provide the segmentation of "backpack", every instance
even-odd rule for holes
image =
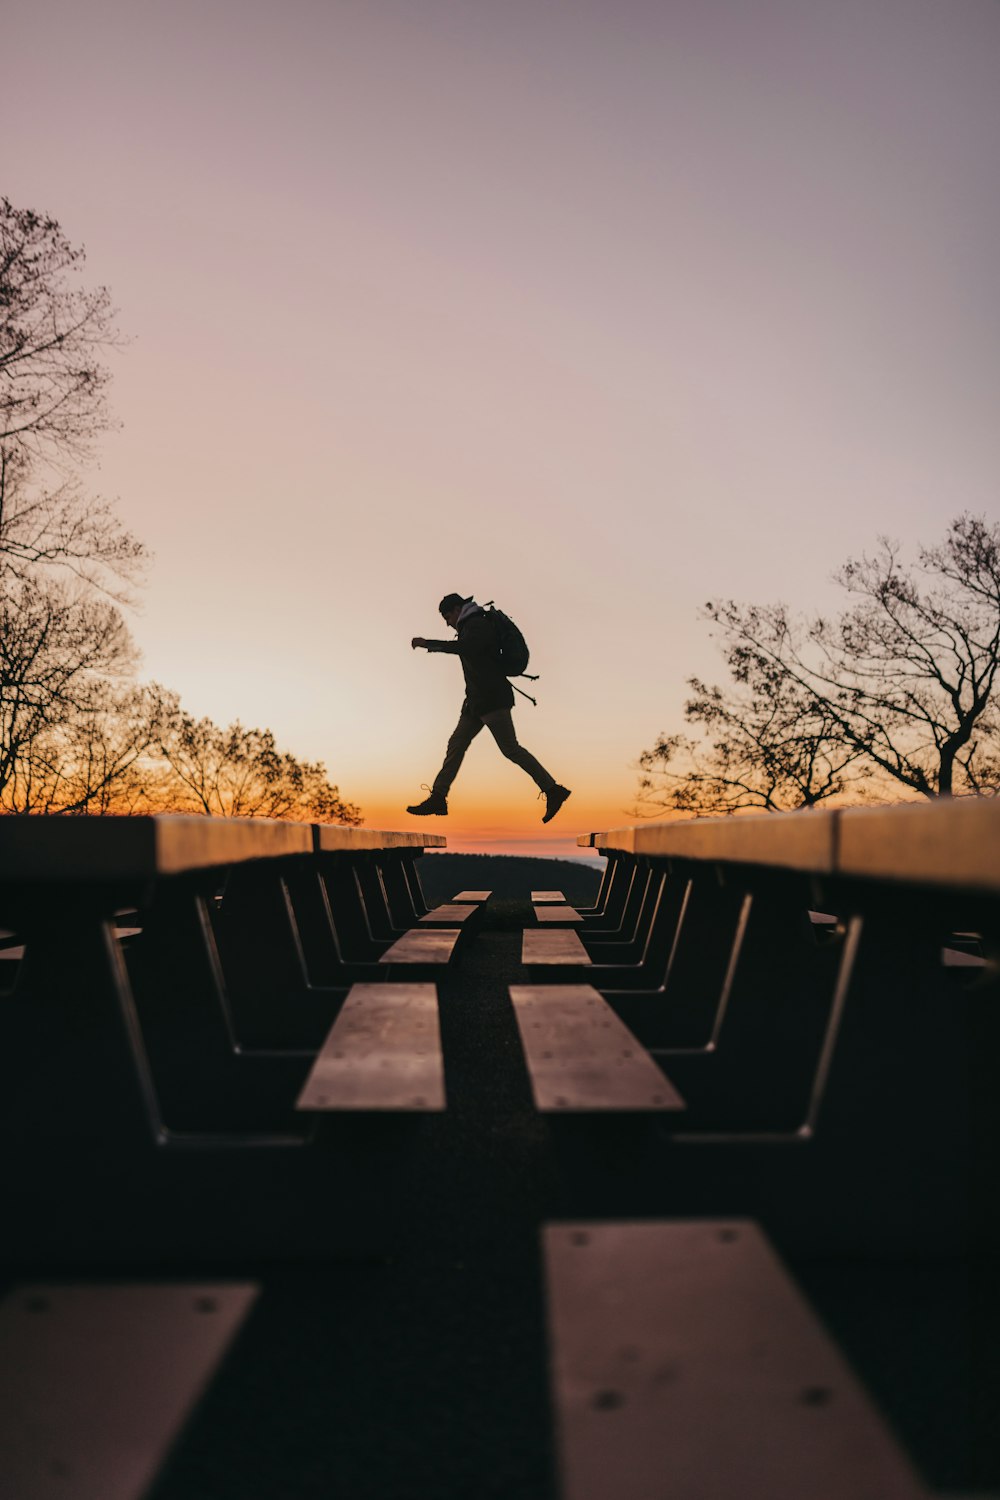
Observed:
[[[497,634],[499,653],[503,670],[507,677],[521,676],[533,681],[538,681],[537,675],[528,674],[526,670],[529,660],[529,649],[522,633],[511,618],[489,601],[482,609],[494,623]],[[537,701],[514,684],[510,684],[519,692],[535,705]]]

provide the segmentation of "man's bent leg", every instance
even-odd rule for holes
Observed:
[[[457,725],[448,742],[444,760],[441,768],[434,780],[432,788],[432,794],[446,797],[462,763],[465,754],[473,740],[483,727],[483,719],[463,709]]]
[[[503,755],[526,771],[543,792],[547,792],[557,785],[554,777],[518,742],[510,709],[492,711],[483,716],[483,721],[490,730]]]

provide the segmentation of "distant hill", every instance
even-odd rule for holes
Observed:
[[[532,889],[559,889],[571,904],[588,905],[596,899],[603,866],[595,857],[593,870],[583,863],[569,860],[500,855],[435,853],[421,858],[417,864],[422,889],[429,902],[439,903],[466,889],[489,889],[501,898],[529,899]]]

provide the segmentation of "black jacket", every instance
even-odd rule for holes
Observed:
[[[462,708],[478,715],[514,707],[514,694],[501,663],[497,629],[493,620],[480,608],[458,623],[456,641],[426,641],[427,650],[460,655],[467,692]]]

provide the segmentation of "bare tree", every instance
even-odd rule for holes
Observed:
[[[688,681],[695,694],[684,707],[689,723],[702,725],[706,732],[702,740],[682,734],[659,736],[653,747],[641,753],[637,815],[659,814],[667,810],[705,816],[753,809],[771,811],[811,807],[856,788],[861,778],[859,751],[838,743],[831,733],[833,721],[820,704],[767,674],[725,690],[693,678]]]
[[[100,361],[104,352],[118,341],[110,295],[104,286],[89,290],[76,286],[73,279],[86,260],[83,249],[71,245],[54,219],[31,210],[17,209],[5,198],[0,199],[0,445],[39,458],[65,453],[77,458],[91,451],[94,437],[108,427],[106,396],[109,373]]]
[[[0,587],[9,572],[23,582],[35,567],[64,566],[89,585],[121,598],[145,559],[142,544],[124,528],[108,501],[86,495],[77,478],[67,475],[62,465],[91,455],[96,438],[110,426],[106,394],[111,374],[102,362],[103,354],[120,343],[107,288],[85,289],[75,283],[86,259],[82,249],[71,246],[55,219],[29,210],[15,209],[5,197],[0,200]]]
[[[155,685],[117,685],[99,678],[88,683],[58,721],[43,728],[14,761],[13,770],[0,796],[0,810],[25,813],[70,814],[126,813],[159,811],[169,773],[159,756],[158,743],[165,715],[176,706],[176,699]]]
[[[100,794],[96,760],[83,749],[102,713],[109,729],[116,715],[106,707],[113,700],[122,709],[121,726],[128,721],[122,684],[134,671],[136,656],[121,609],[146,559],[142,545],[122,526],[109,501],[87,495],[78,479],[62,466],[90,454],[96,437],[108,427],[106,390],[109,377],[100,355],[118,341],[107,290],[86,290],[73,284],[84,260],[51,217],[16,209],[5,199],[0,200],[0,810],[83,810]],[[81,753],[71,769],[71,746]]]
[[[223,816],[259,816],[331,822],[355,825],[362,821],[358,807],[341,799],[338,788],[330,783],[323,762],[301,762],[289,753],[278,751],[272,731],[246,728],[237,721],[224,730],[206,718],[196,720],[179,710],[170,718],[159,747],[175,779],[169,808]]]
[[[0,445],[0,586],[26,582],[57,570],[66,571],[91,589],[98,590],[121,603],[131,602],[131,586],[137,581],[148,558],[144,545],[123,527],[110,501],[85,494],[78,477],[65,478],[50,488],[35,481],[28,457],[19,447]]]
[[[702,738],[666,734],[640,756],[639,812],[729,812],[751,807],[771,809],[811,806],[831,796],[888,800],[894,788],[927,797],[956,793],[994,793],[1000,790],[1000,705],[996,699],[1000,661],[1000,527],[964,514],[951,524],[942,544],[920,548],[913,567],[902,564],[899,545],[883,538],[873,556],[847,562],[834,577],[853,600],[837,618],[794,618],[784,605],[758,606],[725,601],[707,605],[706,615],[720,633],[731,683],[723,688],[690,679],[693,696],[684,707],[688,722],[703,729]]]
[[[8,789],[15,780],[23,788],[33,780],[30,763],[59,727],[86,710],[99,678],[125,676],[133,669],[134,653],[122,615],[113,602],[90,596],[76,586],[63,582],[40,579],[13,583],[0,594],[0,805],[9,806]]]
[[[915,569],[901,566],[898,546],[883,538],[874,557],[847,562],[836,578],[857,601],[838,621],[815,620],[811,635],[821,654],[813,678],[835,707],[841,737],[859,746],[881,773],[927,798],[959,791],[996,792],[996,759],[1000,744],[996,691],[1000,656],[1000,525],[988,526],[985,519],[963,515],[952,523],[942,544],[920,549]]]

